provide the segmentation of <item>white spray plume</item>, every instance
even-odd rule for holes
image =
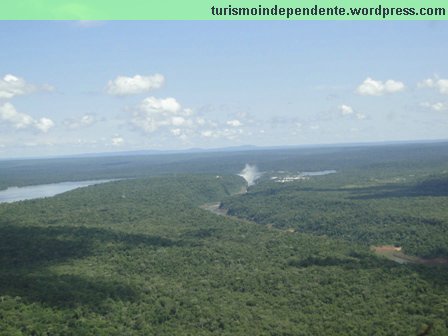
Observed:
[[[258,178],[262,175],[262,173],[258,171],[257,167],[254,165],[252,165],[246,164],[245,167],[238,175],[242,177],[247,181],[248,185],[249,186],[253,185]]]

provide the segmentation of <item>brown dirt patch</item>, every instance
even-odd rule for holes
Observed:
[[[448,258],[441,257],[428,259],[415,256],[411,256],[406,254],[401,251],[401,247],[391,246],[393,245],[385,245],[381,246],[373,246],[372,251],[376,254],[399,263],[408,263],[428,265],[448,265]]]

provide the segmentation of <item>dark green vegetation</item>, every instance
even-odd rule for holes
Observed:
[[[401,265],[374,255],[369,249],[371,244],[400,244],[407,253],[423,256],[447,255],[448,199],[447,191],[448,144],[430,144],[389,147],[291,150],[268,152],[201,154],[187,156],[102,158],[0,162],[0,185],[35,184],[66,180],[125,177],[137,178],[80,189],[51,198],[0,205],[0,335],[403,335],[448,335],[448,266]],[[295,172],[335,168],[339,173],[284,184],[269,181],[270,172],[281,170]],[[244,195],[235,195],[245,182],[231,173],[238,172],[246,162],[257,164],[266,175]],[[247,220],[215,215],[200,208],[203,203],[222,201],[231,213]],[[288,233],[287,228],[295,228],[299,233]]]
[[[318,177],[309,180],[282,184],[273,182],[260,184],[251,189],[250,193],[224,201],[222,207],[229,209],[230,215],[252,220],[261,224],[271,224],[275,227],[284,229],[292,228],[298,231],[339,238],[366,245],[401,245],[406,252],[424,257],[448,257],[448,172],[421,178],[398,177],[385,181],[361,181],[357,184],[347,184],[342,172],[337,176]]]
[[[186,173],[234,174],[242,169],[246,163],[256,164],[261,171],[315,171],[333,169],[343,173],[346,180],[358,181],[375,178],[382,179],[408,174],[425,175],[447,170],[448,152],[448,143],[356,147],[334,147],[243,151],[239,152],[172,154],[141,156],[126,156],[108,157],[22,160],[0,161],[0,190],[10,186],[21,186],[66,181],[72,181],[102,179],[146,177],[157,175],[188,174]]]

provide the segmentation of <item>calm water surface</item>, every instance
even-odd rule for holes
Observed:
[[[30,186],[22,187],[9,187],[8,189],[0,191],[0,203],[10,203],[18,201],[41,198],[47,197],[51,197],[71,190],[92,185],[104,183],[109,182],[115,180],[93,180],[87,181],[66,182],[47,184]]]
[[[322,170],[324,171],[307,172],[301,172],[300,175],[305,176],[319,176],[331,174],[338,172],[335,170]]]

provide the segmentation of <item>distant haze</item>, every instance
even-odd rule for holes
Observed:
[[[262,175],[262,173],[258,171],[257,167],[254,165],[252,165],[246,164],[245,167],[238,175],[242,177],[247,181],[248,185],[249,186],[253,185],[258,178]]]

